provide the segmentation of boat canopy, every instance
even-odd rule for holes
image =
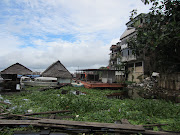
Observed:
[[[57,78],[51,77],[37,77],[33,80],[38,81],[57,81]]]
[[[20,82],[25,81],[30,81],[32,79],[29,77],[23,76],[20,78]]]
[[[31,78],[30,77],[22,76],[21,78],[23,79],[27,78]]]

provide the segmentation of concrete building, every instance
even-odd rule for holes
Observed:
[[[121,82],[125,81],[124,77],[125,78],[124,74],[125,76],[123,69],[124,71],[124,66],[122,66],[121,59],[121,52],[120,54],[121,50],[121,42],[119,42],[115,45],[113,45],[110,47],[110,51],[111,51],[109,55],[110,55],[109,65],[109,69],[113,70],[117,70],[115,72],[115,77],[117,82]]]
[[[145,18],[146,14],[140,14],[132,20],[127,23],[126,24],[127,28],[124,32],[120,37],[120,41],[122,42],[118,42],[116,45],[112,45],[110,48],[111,51],[110,56],[109,65],[110,69],[120,69],[125,71],[117,72],[116,73],[116,77],[120,77],[119,78],[121,81],[124,76],[128,81],[139,82],[144,78],[144,74],[145,70],[144,65],[144,58],[141,56],[136,56],[130,48],[129,49],[128,40],[132,37],[136,37],[136,30],[135,28],[145,23]]]

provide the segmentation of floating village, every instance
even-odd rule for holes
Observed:
[[[54,62],[41,73],[33,71],[21,63],[17,63],[10,65],[0,72],[0,134],[26,135],[89,135],[93,134],[102,135],[118,135],[122,134],[133,135],[176,135],[180,134],[180,72],[171,73],[165,74],[151,69],[148,63],[151,57],[139,56],[135,55],[132,50],[128,45],[127,39],[135,35],[136,31],[135,26],[145,23],[146,14],[140,14],[132,20],[126,23],[127,28],[120,37],[119,42],[110,46],[109,62],[107,66],[96,69],[79,69],[72,74],[67,69],[60,60]]]

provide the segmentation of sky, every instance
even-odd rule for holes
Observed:
[[[73,72],[78,69],[95,68],[99,68],[103,66],[108,66],[109,56],[110,51],[109,49],[112,44],[116,44],[126,28],[125,24],[129,21],[130,11],[136,8],[138,13],[148,13],[150,6],[148,5],[144,5],[141,0],[0,0],[0,70],[2,70],[17,62],[25,66],[33,71],[43,71],[50,65],[58,60],[71,72]]]

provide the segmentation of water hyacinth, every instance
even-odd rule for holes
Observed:
[[[12,110],[10,109],[14,110],[18,107],[16,106],[13,106],[13,107],[9,109]]]
[[[11,107],[18,106],[10,110],[14,114],[31,113],[31,109],[33,113],[40,112],[53,111],[62,110],[70,110],[72,113],[68,114],[76,117],[69,120],[74,120],[94,122],[114,123],[114,121],[123,119],[127,119],[131,124],[138,125],[142,125],[158,123],[162,124],[166,123],[170,125],[166,126],[162,126],[163,130],[169,130],[180,131],[179,123],[179,115],[177,115],[180,111],[180,105],[165,101],[161,100],[156,100],[156,101],[149,99],[133,99],[135,100],[127,99],[122,100],[114,99],[107,99],[106,96],[108,94],[120,92],[122,90],[105,90],[101,91],[101,90],[81,88],[76,88],[76,90],[88,93],[84,96],[80,95],[76,96],[76,95],[70,93],[65,95],[60,94],[62,89],[56,90],[51,89],[46,91],[41,91],[41,92],[33,90],[32,93],[28,92],[20,95],[14,95],[7,97],[8,96],[2,98],[7,99],[12,103]],[[64,90],[74,90],[74,87],[63,87]],[[24,99],[30,99],[27,103]],[[151,119],[150,123],[146,119]],[[57,115],[63,115],[62,113]]]

